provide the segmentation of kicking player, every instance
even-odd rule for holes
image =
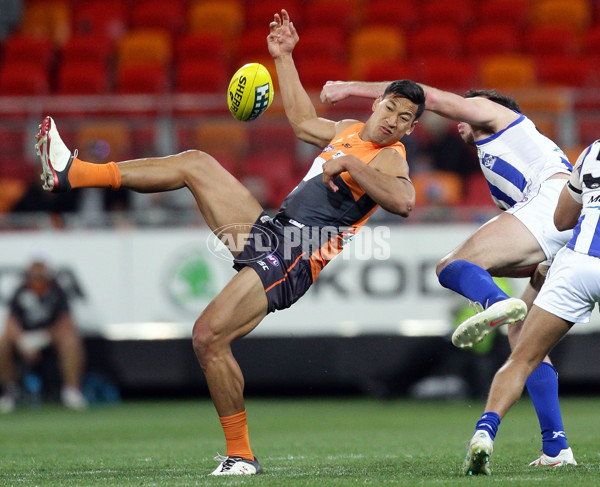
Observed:
[[[289,307],[305,293],[331,258],[341,251],[344,237],[354,234],[379,205],[399,215],[408,216],[414,205],[415,192],[410,179],[404,146],[398,140],[412,132],[426,104],[422,88],[412,81],[404,80],[391,83],[373,104],[373,113],[365,123],[354,120],[333,121],[319,118],[311,101],[301,83],[291,54],[299,39],[285,9],[274,17],[267,40],[269,51],[275,62],[286,115],[297,137],[322,149],[306,176],[286,198],[274,219],[270,218],[249,191],[208,154],[196,150],[162,158],[151,158],[99,165],[82,162],[62,142],[53,120],[49,116],[42,122],[37,148],[41,159],[45,189],[59,192],[78,187],[123,187],[142,192],[161,192],[186,187],[193,193],[203,217],[211,229],[219,235],[232,252],[235,268],[239,271],[202,313],[193,326],[193,347],[206,377],[211,396],[222,424],[227,446],[226,456],[216,458],[220,463],[212,475],[255,474],[263,471],[250,447],[243,392],[244,378],[230,347],[231,342],[251,332],[268,313]],[[247,243],[242,250],[235,247],[240,238],[247,238]],[[266,243],[260,235],[273,237]]]
[[[440,261],[436,270],[441,284],[475,302],[481,311],[460,325],[453,335],[453,343],[460,348],[469,347],[482,339],[496,326],[509,324],[509,341],[513,350],[518,341],[523,319],[543,282],[546,267],[537,265],[550,261],[571,236],[571,231],[558,231],[553,222],[553,215],[560,193],[572,168],[566,156],[553,142],[538,131],[533,122],[523,115],[516,101],[493,90],[470,90],[464,97],[421,84],[426,94],[426,109],[459,122],[457,131],[465,142],[476,147],[482,171],[487,180],[493,200],[503,213],[484,224],[463,243]],[[527,380],[527,387],[537,413],[542,434],[543,454],[529,465],[562,465],[576,463],[568,446],[559,407],[557,372],[546,356],[543,361]],[[323,101],[334,103],[350,95],[370,97],[377,97],[385,83],[329,82],[324,86],[321,96]],[[536,269],[521,299],[511,298],[496,285],[491,276],[527,277]]]
[[[569,330],[574,323],[588,323],[595,304],[600,301],[600,240],[597,233],[600,210],[597,202],[600,198],[600,139],[581,152],[571,176],[561,193],[554,215],[554,221],[558,229],[567,229],[576,227],[572,237],[565,247],[558,252],[546,280],[525,321],[519,342],[506,363],[496,374],[491,387],[484,413],[476,425],[474,434],[469,443],[463,469],[465,475],[490,473],[489,458],[493,450],[493,442],[501,420],[509,409],[519,398],[528,377],[553,347]]]

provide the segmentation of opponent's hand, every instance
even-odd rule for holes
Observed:
[[[347,89],[350,82],[342,81],[327,81],[322,90],[320,97],[322,102],[325,103],[333,104],[346,98],[349,96]]]
[[[345,158],[348,156],[341,156],[343,157],[334,158],[327,161],[322,165],[323,171],[323,181],[333,192],[337,192],[340,188],[334,183],[334,179],[339,176],[342,172],[346,171],[345,162]]]
[[[276,13],[274,16],[274,20],[270,23],[270,32],[267,38],[267,41],[269,52],[274,59],[287,54],[291,54],[294,48],[299,41],[299,37],[293,24],[290,20],[287,11],[283,9],[281,15]]]

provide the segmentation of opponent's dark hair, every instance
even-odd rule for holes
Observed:
[[[382,96],[384,99],[387,95],[392,94],[397,97],[405,98],[416,104],[418,107],[415,117],[415,121],[421,116],[425,109],[425,93],[421,86],[413,81],[404,79],[391,82],[386,88]]]
[[[521,110],[519,104],[512,97],[498,93],[495,89],[488,90],[478,89],[469,89],[465,94],[463,98],[484,97],[494,102],[504,106],[521,114]]]

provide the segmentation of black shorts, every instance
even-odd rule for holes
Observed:
[[[313,282],[309,257],[300,245],[294,245],[286,235],[284,223],[277,219],[273,219],[263,212],[253,226],[250,233],[250,237],[240,254],[235,258],[233,267],[238,271],[247,266],[253,268],[259,276],[263,284],[268,300],[268,313],[288,308],[307,292]]]

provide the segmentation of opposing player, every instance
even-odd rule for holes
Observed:
[[[413,207],[415,195],[400,138],[411,133],[424,109],[425,99],[423,91],[415,82],[404,80],[391,83],[373,104],[373,113],[365,123],[354,120],[333,121],[319,118],[311,101],[301,83],[291,54],[299,38],[284,9],[274,17],[267,40],[269,51],[275,61],[282,99],[288,119],[298,137],[323,149],[305,177],[285,199],[275,218],[271,219],[248,190],[207,153],[191,151],[168,157],[144,159],[99,165],[85,163],[70,152],[61,140],[53,120],[49,117],[42,123],[37,146],[40,153],[46,189],[59,192],[82,186],[123,187],[142,192],[157,192],[186,187],[192,192],[209,227],[221,237],[234,256],[234,267],[239,271],[202,313],[193,327],[193,347],[203,370],[226,437],[227,452],[212,475],[255,474],[263,471],[250,447],[243,394],[244,378],[230,347],[232,341],[251,332],[268,313],[289,307],[306,292],[328,261],[340,251],[344,237],[354,234],[379,205],[399,215],[408,216]],[[235,243],[244,238],[248,241],[242,250],[235,247]],[[260,235],[270,237],[266,242]]]
[[[513,349],[518,341],[522,322],[542,283],[546,267],[539,265],[521,299],[511,298],[494,283],[492,276],[528,277],[538,264],[550,261],[571,236],[571,231],[558,231],[553,222],[553,213],[561,191],[572,168],[566,156],[553,142],[538,131],[533,122],[523,115],[516,101],[493,90],[470,90],[464,97],[421,84],[426,94],[426,109],[459,122],[457,131],[465,142],[476,147],[482,171],[487,180],[493,200],[503,213],[483,225],[461,245],[442,259],[437,266],[438,279],[442,285],[466,297],[478,306],[480,311],[459,326],[453,336],[453,343],[460,347],[469,347],[484,338],[495,326],[513,324],[509,328],[509,341]],[[527,387],[539,419],[543,444],[543,455],[529,465],[562,465],[576,463],[567,442],[559,406],[557,373],[546,356],[527,381]],[[384,83],[328,82],[323,89],[322,100],[333,103],[350,95],[372,97],[380,93]]]
[[[600,139],[581,152],[569,180],[563,189],[554,214],[554,221],[558,229],[567,229],[576,227],[572,237],[565,247],[558,252],[546,280],[525,321],[519,342],[506,363],[496,374],[491,387],[484,413],[476,425],[475,432],[469,443],[467,455],[463,467],[464,474],[489,474],[489,458],[493,450],[493,443],[500,422],[508,410],[520,397],[527,378],[554,346],[569,330],[574,323],[588,323],[595,304],[600,301],[600,239],[597,233],[597,228],[600,217],[600,208],[597,203],[600,198]]]

